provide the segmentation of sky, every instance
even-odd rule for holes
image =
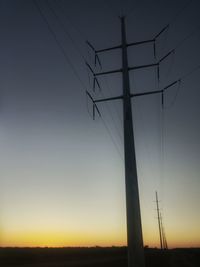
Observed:
[[[160,89],[181,77],[180,86],[176,85],[167,90],[164,97],[164,110],[159,95],[145,96],[132,100],[133,118],[144,244],[152,247],[159,246],[158,224],[156,216],[155,191],[157,190],[167,240],[169,247],[200,247],[200,215],[199,211],[200,191],[200,141],[199,70],[200,54],[199,50],[200,40],[199,1],[173,0],[130,1],[98,0],[47,0],[40,1],[24,0],[0,0],[1,39],[0,62],[1,77],[0,82],[0,232],[0,246],[121,246],[126,245],[126,223],[122,107],[121,100],[97,105],[103,117],[92,120],[91,116],[92,106],[85,93],[86,88],[96,98],[115,96],[122,93],[121,75],[116,74],[100,78],[101,92],[92,90],[92,77],[85,65],[85,59],[93,66],[93,53],[85,43],[87,39],[98,49],[119,45],[121,40],[119,15],[126,15],[127,41],[132,42],[151,39],[164,27],[169,23],[169,27],[156,41],[157,61],[176,46],[175,53],[162,62],[160,72],[160,82],[158,83],[155,68],[130,72],[131,92],[143,92]],[[140,47],[128,48],[129,66],[153,63],[154,59],[152,45],[145,45]],[[104,71],[121,67],[121,54],[119,49],[110,53],[101,54],[100,58]]]

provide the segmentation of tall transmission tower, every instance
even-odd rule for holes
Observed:
[[[159,230],[160,244],[160,248],[163,249],[168,249],[168,247],[165,233],[163,223],[162,216],[159,208],[159,204],[157,191],[155,192],[156,194],[156,206],[157,214],[158,224]]]
[[[160,215],[160,220],[161,226],[162,238],[163,242],[162,240],[163,244],[163,249],[166,249],[164,250],[168,249],[168,246],[165,232],[163,222],[161,212]]]
[[[158,199],[158,195],[156,190],[156,204],[157,214],[158,224],[159,230],[160,244],[160,248],[163,249],[163,241],[162,230],[161,219],[161,215],[159,207]]]
[[[168,26],[162,29],[153,39],[131,43],[127,43],[126,32],[125,17],[120,17],[121,25],[121,44],[112,47],[96,50],[88,40],[87,43],[94,53],[94,57],[95,67],[98,63],[101,66],[99,54],[113,50],[121,49],[122,67],[118,69],[101,72],[95,72],[91,66],[86,61],[86,64],[93,76],[93,92],[96,86],[100,87],[98,77],[115,73],[122,73],[122,95],[114,97],[99,99],[94,99],[90,92],[86,91],[87,94],[93,104],[93,119],[95,119],[96,111],[100,117],[101,115],[97,105],[102,102],[122,99],[123,107],[123,117],[124,139],[124,152],[126,199],[127,232],[128,252],[128,267],[144,267],[145,265],[143,242],[142,227],[140,209],[139,195],[137,171],[135,148],[133,127],[131,99],[136,97],[155,94],[160,94],[162,97],[162,105],[163,103],[163,95],[165,90],[179,82],[179,80],[173,82],[162,89],[140,93],[132,94],[130,91],[130,87],[129,72],[135,70],[147,68],[156,67],[158,79],[159,81],[159,70],[161,62],[171,53],[166,55],[157,62],[145,65],[136,66],[130,67],[128,64],[128,53],[127,48],[131,46],[136,46],[149,44],[153,44],[153,49],[155,58],[156,60],[156,39],[166,30]]]

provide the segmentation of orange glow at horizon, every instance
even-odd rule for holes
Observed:
[[[67,232],[63,233],[63,232],[33,231],[34,232],[16,232],[12,233],[12,237],[8,235],[3,235],[2,241],[0,245],[6,247],[75,247],[110,246],[114,245],[117,246],[125,246],[127,241],[123,241],[122,236],[113,236],[113,234],[102,235],[102,233],[97,233],[95,234],[91,233],[71,232]]]
[[[118,235],[111,233],[95,233],[91,231],[91,233],[87,232],[63,232],[37,231],[23,231],[19,232],[3,233],[1,233],[1,239],[0,246],[3,247],[87,247],[100,246],[104,247],[115,246],[126,246],[126,238],[123,232]],[[184,247],[200,247],[200,243],[198,238],[193,232],[194,236],[193,241],[187,240],[184,236],[168,235],[168,240],[169,248]],[[153,233],[145,233],[144,241],[144,245],[148,245],[150,247],[155,247],[159,248],[159,241],[156,235],[156,238]]]

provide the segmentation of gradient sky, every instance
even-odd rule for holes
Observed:
[[[1,34],[0,67],[1,72],[0,109],[0,246],[63,246],[126,245],[125,185],[124,180],[122,113],[120,100],[113,103],[99,105],[104,122],[100,119],[93,121],[88,113],[84,86],[91,90],[91,84],[81,54],[90,62],[92,54],[85,44],[87,38],[97,49],[120,44],[120,21],[117,16],[122,12],[127,13],[127,36],[128,42],[151,39],[170,21],[170,29],[162,35],[157,42],[158,59],[164,55],[191,33],[195,31],[177,50],[174,56],[167,59],[161,67],[161,87],[183,76],[200,64],[200,31],[196,31],[200,24],[199,15],[200,1],[194,0],[182,10],[188,1],[184,0],[102,1],[98,0],[61,0],[37,1],[84,85],[80,84],[70,64],[66,60],[32,0],[0,0],[0,30]],[[200,215],[199,211],[200,191],[200,128],[199,121],[200,109],[199,70],[182,80],[181,86],[176,97],[177,85],[170,89],[165,96],[165,111],[161,112],[160,96],[142,97],[133,101],[133,111],[137,162],[144,242],[148,246],[159,246],[159,240],[155,206],[155,190],[158,191],[167,240],[170,247],[200,246]],[[131,72],[131,91],[138,92],[158,89],[158,85],[155,78],[155,69]],[[152,63],[153,59],[151,44],[140,48],[129,48],[129,66]],[[99,80],[102,87],[102,93],[96,93],[95,97],[114,96],[121,92],[121,77],[117,74]],[[120,50],[100,57],[105,70],[119,67],[121,63]],[[73,42],[65,33],[49,8],[48,3],[53,8],[68,31]],[[92,104],[88,104],[89,113]],[[163,147],[161,135],[163,130]]]

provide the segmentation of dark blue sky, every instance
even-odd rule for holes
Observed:
[[[200,241],[198,205],[200,192],[199,141],[200,132],[199,119],[200,112],[199,103],[199,69],[185,77],[200,64],[200,22],[199,17],[200,5],[199,1],[168,0],[134,1],[95,1],[87,0],[65,1],[59,0],[37,1],[44,17],[42,17],[33,0],[0,0],[1,36],[0,64],[1,76],[0,143],[2,152],[0,156],[1,207],[2,215],[0,221],[3,245],[23,244],[40,245],[42,241],[36,238],[35,243],[31,244],[29,238],[19,239],[20,231],[38,234],[48,224],[47,233],[64,232],[87,234],[92,235],[85,244],[124,244],[126,240],[124,184],[122,114],[120,101],[99,105],[103,120],[99,118],[94,122],[88,113],[86,101],[85,88],[92,92],[83,57],[91,64],[92,54],[84,42],[87,38],[97,49],[120,44],[120,21],[117,16],[123,13],[127,14],[127,38],[129,42],[151,39],[165,26],[170,23],[169,29],[160,36],[156,43],[158,60],[176,46],[175,54],[170,56],[161,65],[161,81],[158,85],[155,69],[131,72],[130,76],[132,93],[158,89],[183,76],[180,87],[176,85],[165,93],[165,108],[162,113],[160,96],[151,96],[133,100],[133,112],[138,172],[140,188],[144,238],[149,245],[157,245],[158,238],[153,199],[156,189],[159,193],[169,245],[174,246],[200,245]],[[129,48],[129,66],[154,63],[152,44],[137,48]],[[92,93],[95,98],[121,94],[121,76],[117,74],[99,79],[103,92]],[[104,70],[121,67],[120,50],[100,56]],[[57,237],[52,245],[74,244],[71,239],[65,242]],[[44,238],[43,243],[48,245],[49,241]],[[88,101],[89,112],[92,107]],[[45,19],[49,22],[50,32]],[[61,25],[65,26],[66,34]],[[108,232],[110,236],[107,241]]]

